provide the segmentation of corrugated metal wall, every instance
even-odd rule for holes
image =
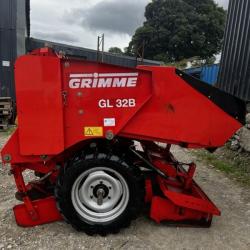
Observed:
[[[224,36],[224,42],[220,67],[217,86],[221,89],[238,97],[246,101],[250,101],[250,0],[230,0],[229,5],[227,21],[226,28]]]
[[[25,53],[25,46],[26,24],[26,0],[0,0],[0,96],[9,96],[15,99],[14,78],[14,63],[17,56]]]
[[[38,39],[32,38],[28,39],[27,39],[26,43],[27,51],[31,51],[35,49],[43,47],[47,45],[51,46],[55,51],[63,51],[69,56],[81,57],[87,60],[96,61],[97,59],[97,51],[95,50],[84,48],[67,45]],[[104,62],[107,63],[121,66],[130,67],[134,67],[138,65],[138,64],[151,65],[161,65],[162,63],[158,61],[148,60],[144,59],[142,63],[138,61],[139,62],[136,62],[136,58],[127,56],[120,55],[116,55],[111,53],[104,52]]]
[[[16,13],[16,1],[2,0],[0,3],[0,96],[13,96],[13,66],[12,64],[15,59],[16,51],[15,41],[16,39],[16,34],[15,30],[16,24],[16,18],[14,13]]]
[[[12,30],[0,30],[0,96],[3,97],[10,97],[8,96],[14,97],[14,64],[13,66],[16,56],[16,49],[15,45],[16,35],[14,31]],[[6,46],[6,41],[8,41],[8,46]]]
[[[205,65],[201,67],[198,67],[186,69],[184,71],[189,74],[209,84],[214,85],[215,85],[217,81],[219,68],[219,64],[214,64],[212,65]]]
[[[202,67],[201,79],[205,82],[210,83],[208,84],[215,85],[217,82],[218,75],[219,69],[219,65],[217,64],[213,64],[215,65],[206,65]]]

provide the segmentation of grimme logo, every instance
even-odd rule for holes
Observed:
[[[84,88],[107,88],[111,87],[115,88],[128,87],[136,87],[138,77],[138,73],[95,73],[91,74],[70,74],[69,87],[73,89]]]

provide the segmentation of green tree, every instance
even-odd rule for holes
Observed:
[[[145,15],[146,20],[143,25],[137,29],[126,51],[127,54],[136,54],[144,40],[145,49],[144,53],[145,57],[158,60],[162,60],[166,62],[170,62],[182,60],[187,58],[199,56],[202,59],[207,59],[212,58],[214,54],[218,53],[221,49],[222,40],[223,36],[226,16],[226,11],[220,7],[212,0],[151,0],[153,1],[146,6]]]
[[[116,54],[123,54],[122,50],[118,47],[110,47],[108,51],[108,52]]]

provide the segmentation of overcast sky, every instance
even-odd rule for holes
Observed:
[[[105,50],[112,46],[123,48],[127,46],[134,32],[144,21],[144,13],[145,7],[151,0],[41,0],[31,0],[31,36],[37,38],[75,45],[92,49],[96,49],[97,40],[97,36],[105,32]],[[217,3],[227,9],[228,0],[216,0]]]

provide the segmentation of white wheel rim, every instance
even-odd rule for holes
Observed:
[[[71,197],[72,203],[80,218],[84,221],[91,224],[103,224],[108,223],[114,220],[122,214],[125,210],[128,204],[129,198],[129,189],[127,184],[123,176],[115,170],[105,167],[94,167],[82,173],[75,181],[72,187],[71,193]]]

